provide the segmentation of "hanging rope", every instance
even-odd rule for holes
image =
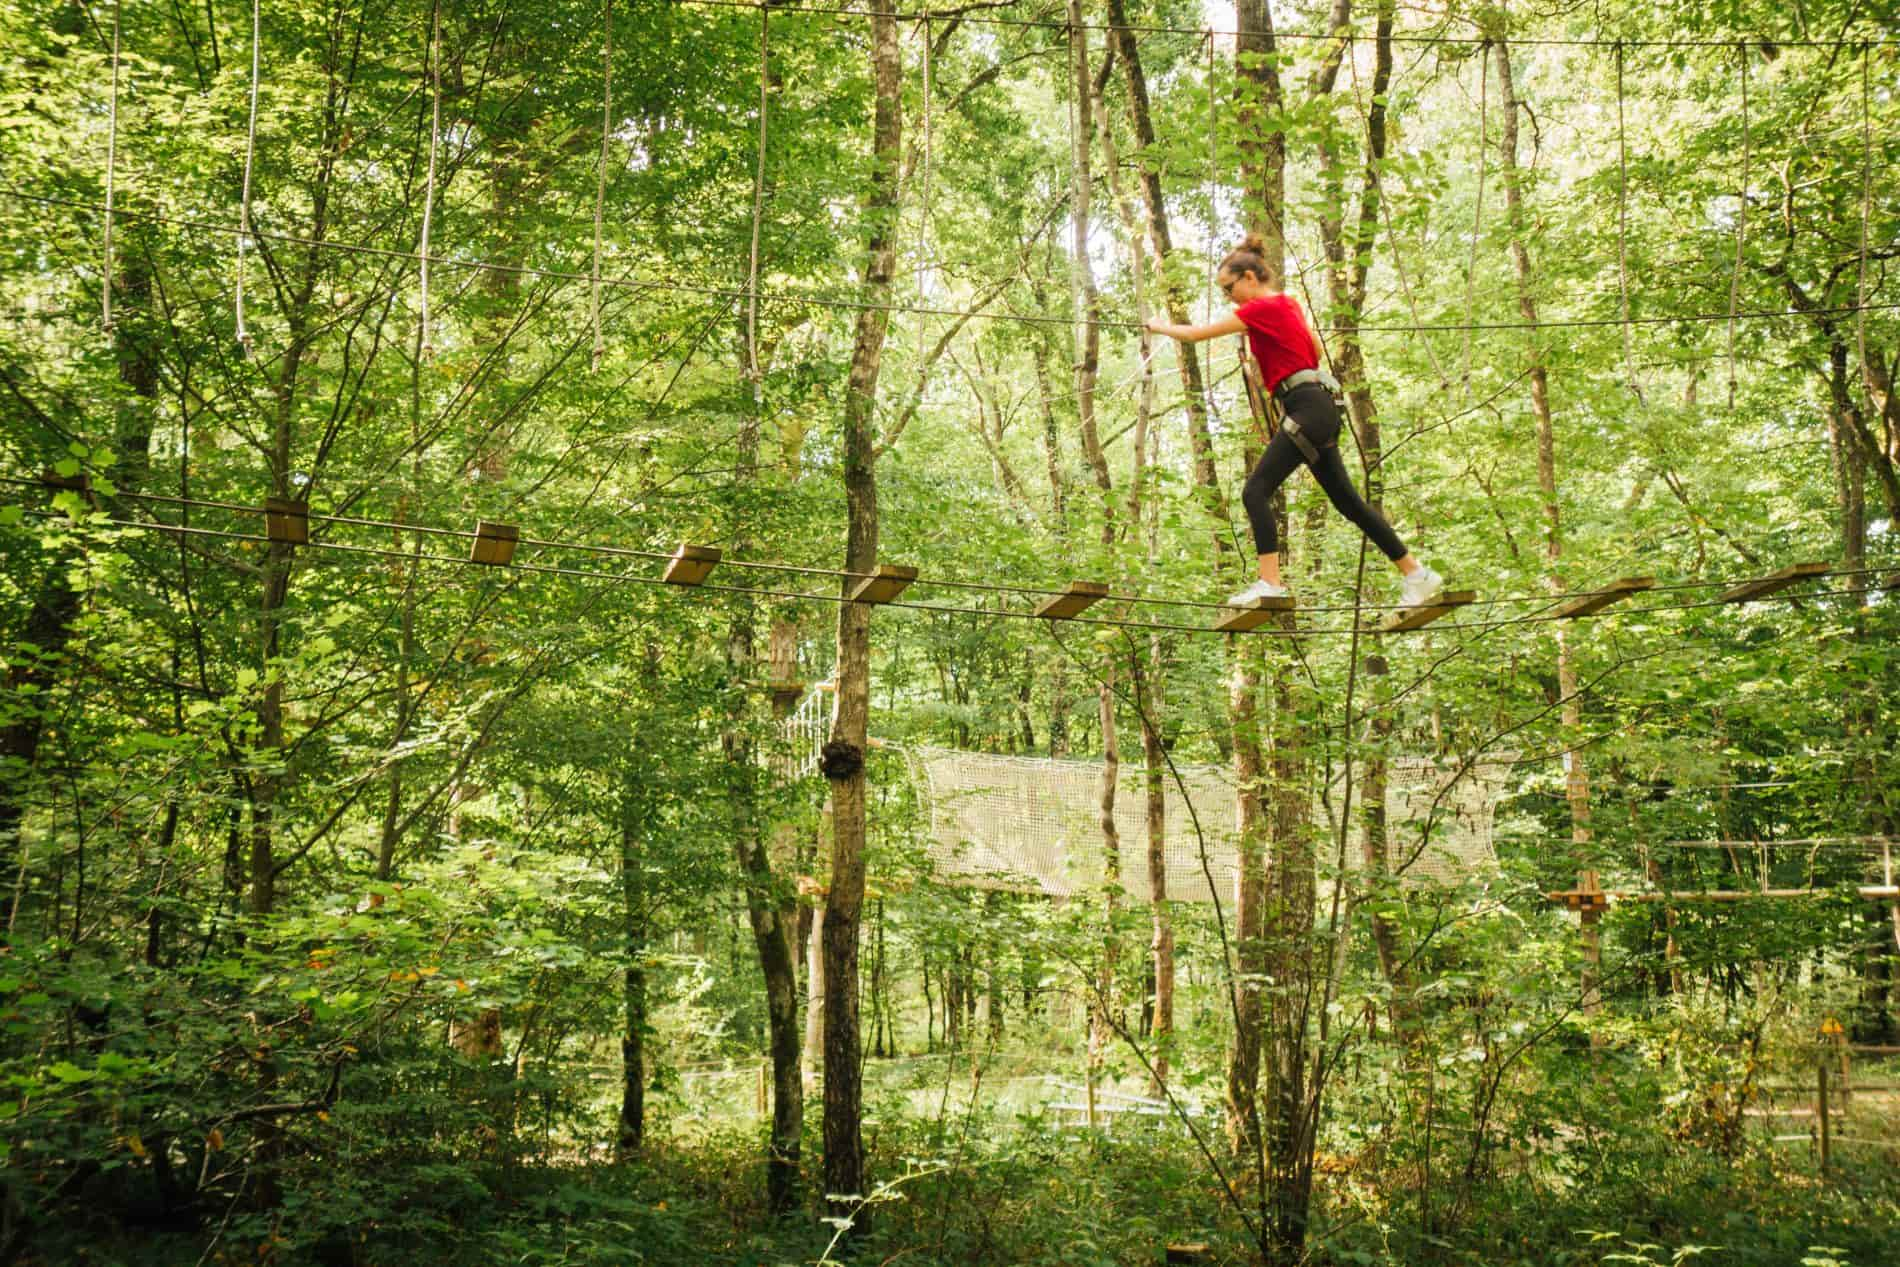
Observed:
[[[1474,303],[1475,267],[1483,213],[1483,202],[1488,156],[1488,89],[1490,41],[1486,40],[1480,47],[1479,54],[1481,64],[1479,154],[1473,224],[1467,266],[1461,378],[1466,404],[1470,402],[1471,388],[1472,316]]]
[[[1868,45],[1863,44],[1861,51],[1861,90],[1863,157],[1860,227],[1856,300],[1857,351],[1861,362],[1863,381],[1870,398],[1874,395],[1872,368],[1868,357],[1865,310],[1868,262],[1868,242],[1871,196],[1871,113]]]
[[[1207,241],[1207,320],[1214,321],[1219,253],[1217,244],[1219,210],[1218,116],[1216,96],[1216,56],[1214,31],[1210,26],[1205,33],[1207,45],[1207,63],[1209,186],[1209,211]],[[1210,408],[1212,393],[1212,351],[1210,347],[1208,358]]]
[[[1740,85],[1742,132],[1741,182],[1738,192],[1736,215],[1735,246],[1731,277],[1727,326],[1728,390],[1728,409],[1734,411],[1737,380],[1736,369],[1735,332],[1744,245],[1751,145],[1748,84],[1748,45],[1743,43],[1737,46],[1740,65]]]
[[[425,186],[420,245],[420,313],[419,338],[420,356],[426,360],[434,356],[430,325],[430,267],[432,222],[440,128],[440,0],[433,0],[431,14],[431,34],[428,57],[431,78],[432,108],[429,158]]]
[[[612,0],[604,0],[603,121],[594,213],[594,231],[590,291],[590,325],[593,336],[591,369],[598,372],[605,350],[600,313],[604,203],[604,192],[612,129],[611,84],[612,40]],[[753,232],[754,281],[751,288],[752,310],[756,311],[756,264],[758,240],[759,194],[755,185]],[[760,163],[763,164],[764,94],[762,70]],[[753,345],[752,358],[756,366],[756,349]],[[761,5],[761,21],[763,26],[765,10]]]
[[[112,13],[111,82],[103,235],[102,294],[102,325],[109,337],[114,331],[112,296],[114,281],[113,241],[116,159],[116,142],[120,73],[120,35],[121,1],[114,0]]]
[[[237,237],[237,271],[235,301],[236,335],[242,356],[249,358],[254,344],[247,326],[245,306],[246,263],[252,228],[251,211],[252,180],[256,135],[261,33],[260,0],[252,0],[251,77],[249,95],[249,113],[241,196],[240,219]]]
[[[1628,181],[1626,131],[1625,126],[1624,49],[1620,42],[1615,48],[1617,114],[1619,161],[1618,215],[1619,281],[1623,344],[1630,390],[1640,404],[1645,404],[1644,394],[1639,381],[1634,351],[1634,335],[1631,319],[1627,270],[1627,203]]]

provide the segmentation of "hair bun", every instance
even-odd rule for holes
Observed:
[[[1237,251],[1244,251],[1258,254],[1264,252],[1265,242],[1262,236],[1258,233],[1248,233],[1235,249]]]

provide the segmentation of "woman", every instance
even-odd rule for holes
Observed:
[[[1274,437],[1243,487],[1242,497],[1258,553],[1258,580],[1229,599],[1230,605],[1247,606],[1260,599],[1288,595],[1281,582],[1272,497],[1304,461],[1337,510],[1356,525],[1393,562],[1402,576],[1402,607],[1425,604],[1442,590],[1442,577],[1415,559],[1382,516],[1363,500],[1353,486],[1337,447],[1342,420],[1332,391],[1319,373],[1320,344],[1295,300],[1269,284],[1261,237],[1251,234],[1222,261],[1216,281],[1236,306],[1231,317],[1202,326],[1178,325],[1157,319],[1147,322],[1148,330],[1186,343],[1245,331],[1265,389],[1279,401],[1288,421]]]

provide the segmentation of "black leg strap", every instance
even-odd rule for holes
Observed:
[[[1296,418],[1289,413],[1285,417],[1282,429],[1294,442],[1308,462],[1315,464],[1319,461],[1319,452],[1309,439],[1304,435]]]

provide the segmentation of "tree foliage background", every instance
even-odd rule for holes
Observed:
[[[1893,767],[1900,239],[1894,14],[1881,4],[1279,6],[1272,52],[1235,54],[1232,14],[1167,0],[1129,6],[1155,138],[1143,146],[1106,6],[1033,4],[900,11],[902,145],[895,214],[872,202],[873,39],[864,13],[770,9],[760,152],[761,10],[652,0],[612,7],[610,102],[600,5],[279,0],[244,6],[25,0],[0,14],[0,657],[0,870],[7,922],[0,952],[0,1253],[10,1262],[792,1262],[827,1254],[814,1105],[797,1194],[765,1196],[767,996],[747,907],[783,913],[800,989],[828,846],[823,779],[777,779],[771,685],[831,676],[853,323],[866,303],[891,307],[876,400],[878,558],[919,567],[922,610],[879,610],[871,654],[869,899],[860,948],[871,1201],[849,1206],[875,1252],[934,1262],[1153,1262],[1167,1239],[1206,1240],[1235,1261],[1667,1261],[1715,1245],[1736,1262],[1881,1261],[1894,1242],[1896,1113],[1862,1096],[1852,1161],[1814,1183],[1807,1151],[1754,1128],[1775,1079],[1810,1085],[1823,1022],[1870,1046],[1900,1044],[1895,909],[1855,888],[1895,882],[1877,847],[1663,849],[1663,841],[1891,840],[1900,803]],[[1173,1033],[1157,1033],[1147,895],[1061,905],[933,881],[905,743],[1140,762],[1143,724],[1174,759],[1231,763],[1264,738],[1276,805],[1312,802],[1342,769],[1402,754],[1512,757],[1497,873],[1442,894],[1328,870],[1370,827],[1333,804],[1261,825],[1271,877],[1308,855],[1333,912],[1269,901],[1263,938],[1324,970],[1292,1026],[1314,1063],[1298,1236],[1267,1234],[1289,1178],[1220,1129],[1236,1021],[1285,1037],[1291,996],[1211,910],[1173,903],[1180,983]],[[1497,604],[1386,644],[1350,634],[1394,593],[1304,476],[1289,487],[1290,572],[1310,635],[1188,633],[1212,612],[1121,603],[1096,611],[1169,629],[1033,622],[1025,596],[925,587],[934,578],[1054,589],[1083,576],[1155,598],[1218,601],[1247,571],[1237,490],[1257,445],[1229,346],[1207,344],[1205,395],[1186,398],[1170,344],[1145,355],[1134,330],[1172,288],[1200,319],[1215,257],[1264,220],[1284,231],[1289,281],[1337,347],[1363,349],[1354,418],[1383,428],[1369,479],[1420,556]],[[1205,1127],[1071,1134],[996,1088],[1033,1073],[1145,1085],[1159,1053]],[[1583,870],[1611,889],[1822,888],[1804,901],[1612,906],[1594,969],[1551,892]],[[1576,627],[1547,620],[1552,596],[1640,573],[1664,587]],[[1813,558],[1838,572],[1769,603],[1715,604],[1722,583]],[[697,592],[658,583],[682,541],[730,552]],[[1085,262],[1071,248],[1077,117],[1095,170]],[[514,568],[466,561],[478,519],[521,526]],[[307,501],[309,545],[270,540],[264,498]],[[1554,493],[1541,492],[1532,366],[1548,378]],[[868,290],[864,242],[883,231],[899,252],[888,295]],[[1139,181],[1155,173],[1174,250],[1156,261]],[[1285,201],[1249,183],[1257,153],[1286,150]],[[1099,378],[1077,378],[1089,319],[1099,318]],[[1207,478],[1188,406],[1206,406]]]

